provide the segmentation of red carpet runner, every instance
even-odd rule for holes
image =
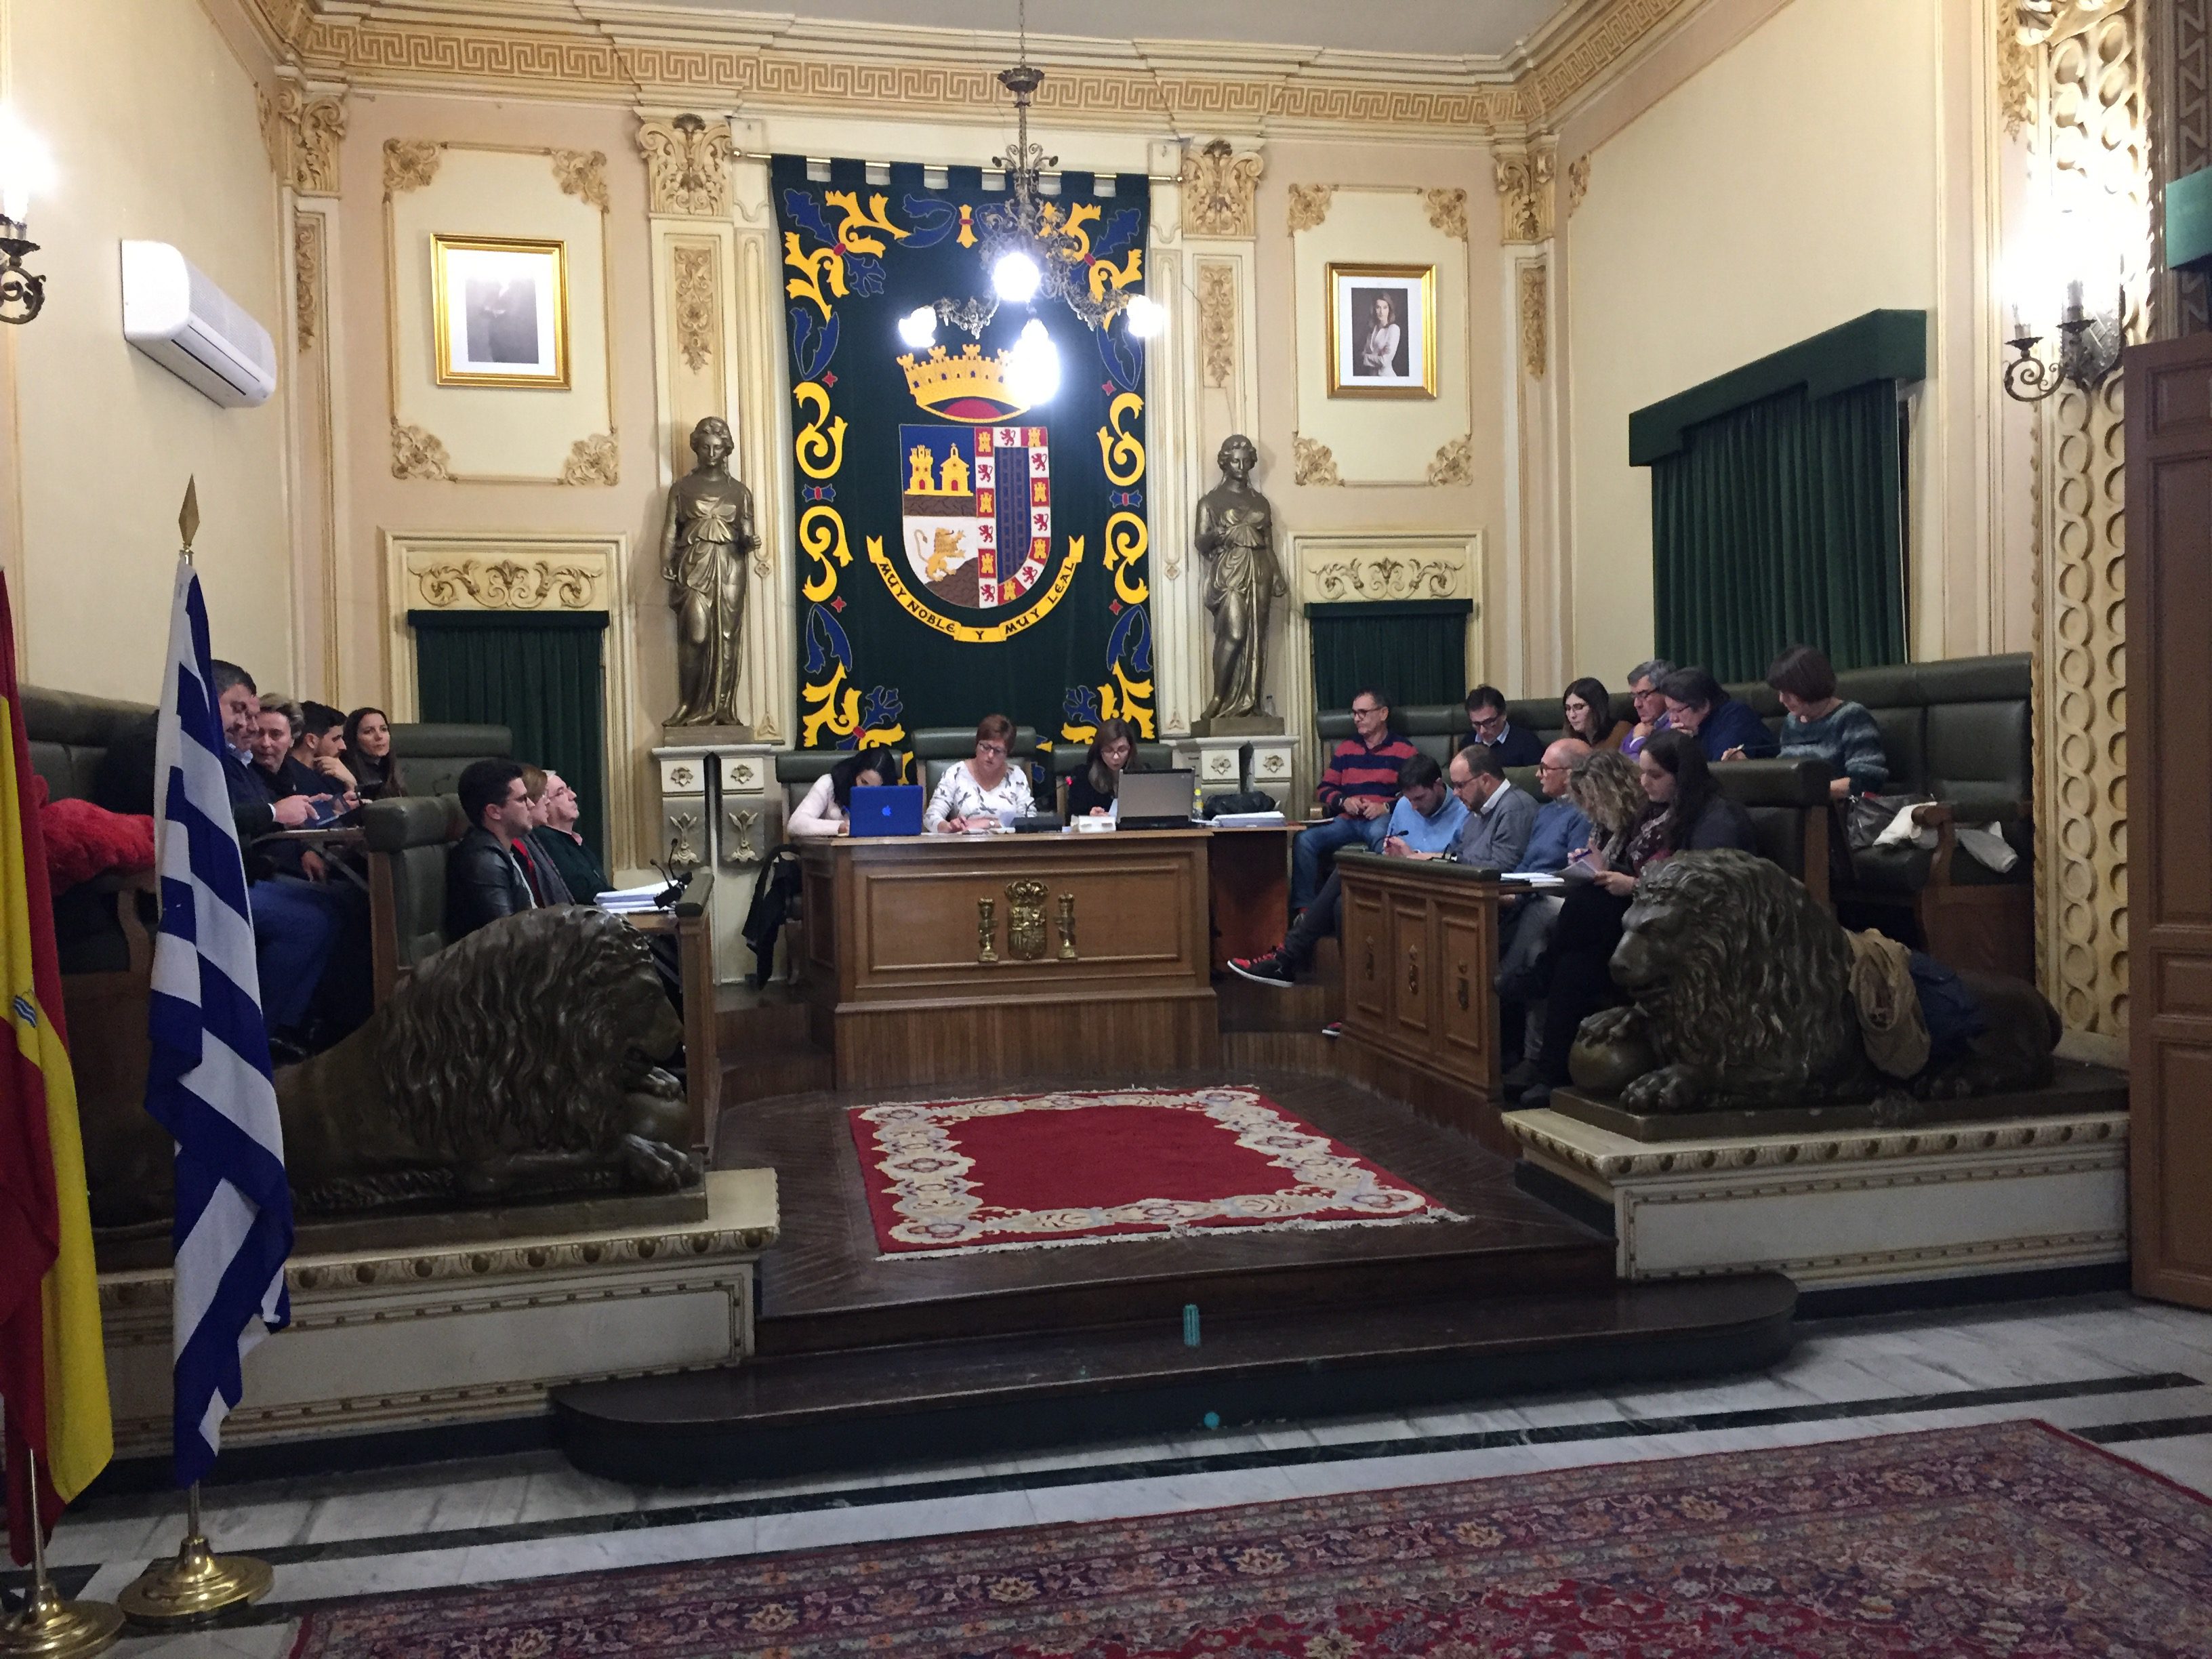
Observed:
[[[384,1596],[307,1613],[293,1659],[726,1659],[732,1654],[809,1659],[877,1653],[908,1659],[1553,1659],[1601,1655],[1615,1659],[1911,1659],[2205,1655],[2212,1638],[2212,1507],[2194,1494],[2039,1423],[2018,1421],[1856,1441],[1583,1468],[1117,1521],[1058,1525],[648,1567],[476,1590]]]
[[[1317,1228],[1454,1218],[1431,1198],[1306,1124],[1249,1086],[1070,1092],[854,1108],[848,1113],[877,1239],[887,1256],[1019,1249],[1218,1229]]]

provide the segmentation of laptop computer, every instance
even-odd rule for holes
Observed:
[[[848,811],[851,835],[857,837],[919,836],[922,832],[925,791],[919,786],[855,786],[851,792]]]
[[[1194,792],[1194,773],[1187,769],[1164,771],[1124,771],[1119,781],[1117,823],[1123,830],[1187,828],[1190,824]]]

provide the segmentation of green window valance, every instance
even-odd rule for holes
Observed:
[[[1467,599],[1311,603],[1304,607],[1312,643],[1316,707],[1326,710],[1346,708],[1363,684],[1387,690],[1399,708],[1459,702],[1468,691],[1466,632],[1473,603]]]

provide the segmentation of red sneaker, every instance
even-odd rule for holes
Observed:
[[[1226,965],[1231,972],[1249,981],[1279,988],[1289,988],[1296,983],[1297,975],[1285,959],[1280,950],[1255,957],[1230,958]]]

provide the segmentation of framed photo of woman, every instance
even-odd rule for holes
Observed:
[[[528,240],[439,234],[432,238],[435,380],[440,386],[569,388],[565,244],[557,240]]]
[[[1334,264],[1328,265],[1329,398],[1434,398],[1437,394],[1435,333],[1436,266]]]

